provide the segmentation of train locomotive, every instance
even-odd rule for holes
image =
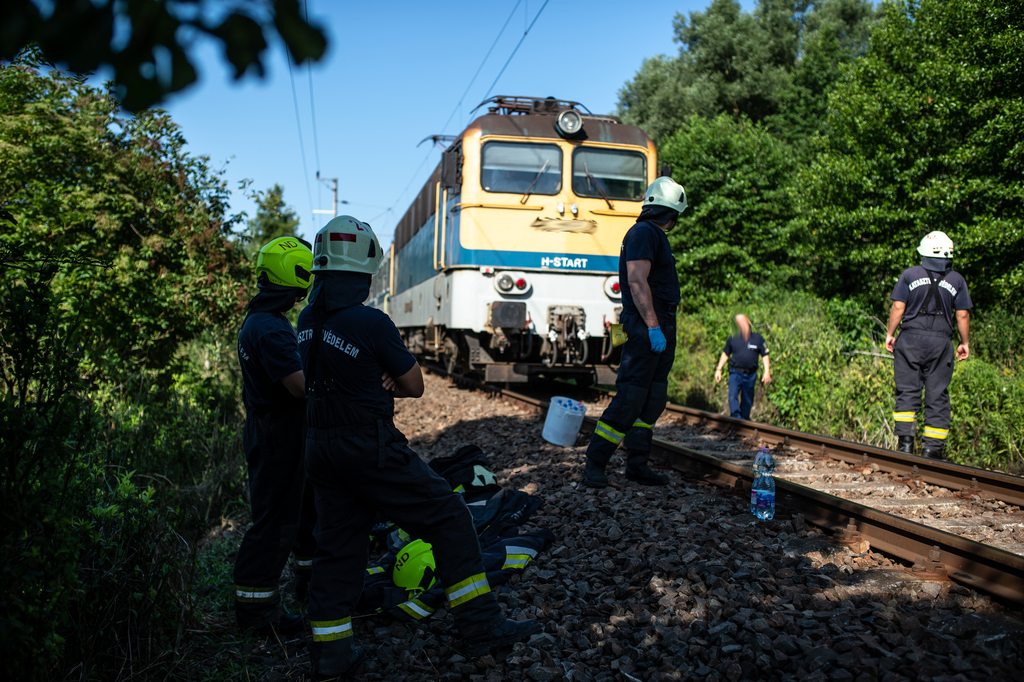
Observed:
[[[610,326],[617,322],[621,307],[618,256],[622,239],[641,211],[645,189],[659,174],[670,175],[670,168],[656,169],[657,155],[653,141],[638,127],[626,125],[614,117],[593,115],[580,103],[556,99],[500,96],[485,101],[486,113],[473,120],[442,154],[439,164],[397,225],[391,249],[374,278],[368,303],[386,311],[401,331],[409,349],[418,356],[443,362],[451,372],[482,374],[487,381],[525,382],[538,375],[572,377],[583,383],[614,383],[617,351],[611,345]]]

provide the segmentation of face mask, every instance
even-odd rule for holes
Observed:
[[[952,258],[941,258],[922,256],[922,265],[927,270],[944,273],[950,271],[952,268]]]

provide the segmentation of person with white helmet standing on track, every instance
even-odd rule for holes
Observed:
[[[362,305],[368,296],[372,277],[383,259],[383,251],[370,226],[347,215],[332,219],[315,237],[313,256],[314,287],[299,320],[299,348],[306,380],[307,416],[306,467],[315,492],[318,521],[315,533],[317,544],[308,610],[313,638],[311,655],[313,679],[330,679],[352,672],[365,656],[362,648],[353,645],[351,614],[363,588],[370,532],[378,512],[412,535],[432,545],[437,579],[443,587],[468,658],[481,656],[500,644],[522,641],[541,629],[535,620],[507,621],[487,581],[473,519],[463,499],[413,451],[393,421],[395,397],[421,397],[424,387],[421,372],[391,319],[382,311]]]
[[[628,339],[623,347],[616,383],[617,392],[599,420],[588,447],[583,481],[590,487],[605,488],[609,483],[605,468],[621,442],[627,447],[626,478],[642,485],[666,485],[669,477],[656,472],[647,465],[651,450],[653,426],[667,404],[667,377],[674,361],[676,309],[680,300],[680,290],[675,261],[667,235],[687,206],[684,188],[669,177],[660,177],[648,187],[641,215],[624,237],[620,250],[619,280],[627,285],[621,287],[623,308],[620,319]]]
[[[899,451],[913,453],[918,411],[921,407],[921,392],[924,388],[924,428],[921,455],[933,459],[945,459],[944,446],[949,432],[951,416],[948,388],[952,378],[954,357],[961,362],[969,357],[969,309],[973,306],[964,277],[952,269],[953,243],[945,233],[934,230],[922,239],[918,249],[923,262],[902,272],[891,295],[892,304],[887,330],[886,349],[894,354],[895,405],[893,414]],[[959,332],[960,342],[954,354],[951,340],[955,328]],[[899,337],[894,336],[898,326],[901,330]]]

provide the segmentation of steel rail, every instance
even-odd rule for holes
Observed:
[[[962,465],[930,459],[877,447],[755,422],[747,421],[682,406],[670,405],[666,410],[679,415],[680,421],[691,425],[716,424],[733,430],[738,434],[758,439],[771,444],[783,444],[853,464],[876,464],[880,470],[920,479],[927,483],[979,495],[990,494],[997,500],[1024,507],[1024,478]]]
[[[924,579],[951,579],[970,587],[1019,604],[1024,604],[1024,557],[785,480],[775,478],[777,509],[780,513],[801,514],[805,521],[834,533],[838,540],[861,537],[874,549],[914,564],[909,573]],[[751,469],[654,437],[651,454],[665,460],[676,470],[691,473],[716,486],[748,492],[755,476]],[[490,392],[500,398],[520,404],[539,414],[543,414],[549,402],[500,388],[462,376],[453,377],[457,382]],[[582,432],[590,434],[596,426],[597,417],[585,416]],[[441,369],[427,367],[438,374],[450,376]],[[721,420],[740,421],[718,415],[709,415]],[[759,429],[766,425],[754,424]]]

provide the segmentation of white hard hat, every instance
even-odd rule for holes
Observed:
[[[346,215],[336,217],[329,222],[317,233],[313,247],[313,261],[312,272],[342,271],[375,274],[383,259],[384,254],[379,242],[369,224]]]
[[[684,188],[668,176],[658,178],[646,189],[644,204],[646,206],[658,205],[673,209],[681,213],[686,209],[687,203]]]
[[[918,252],[921,256],[944,258],[953,258],[954,246],[952,241],[944,232],[938,231],[933,231],[923,237],[918,248]]]

